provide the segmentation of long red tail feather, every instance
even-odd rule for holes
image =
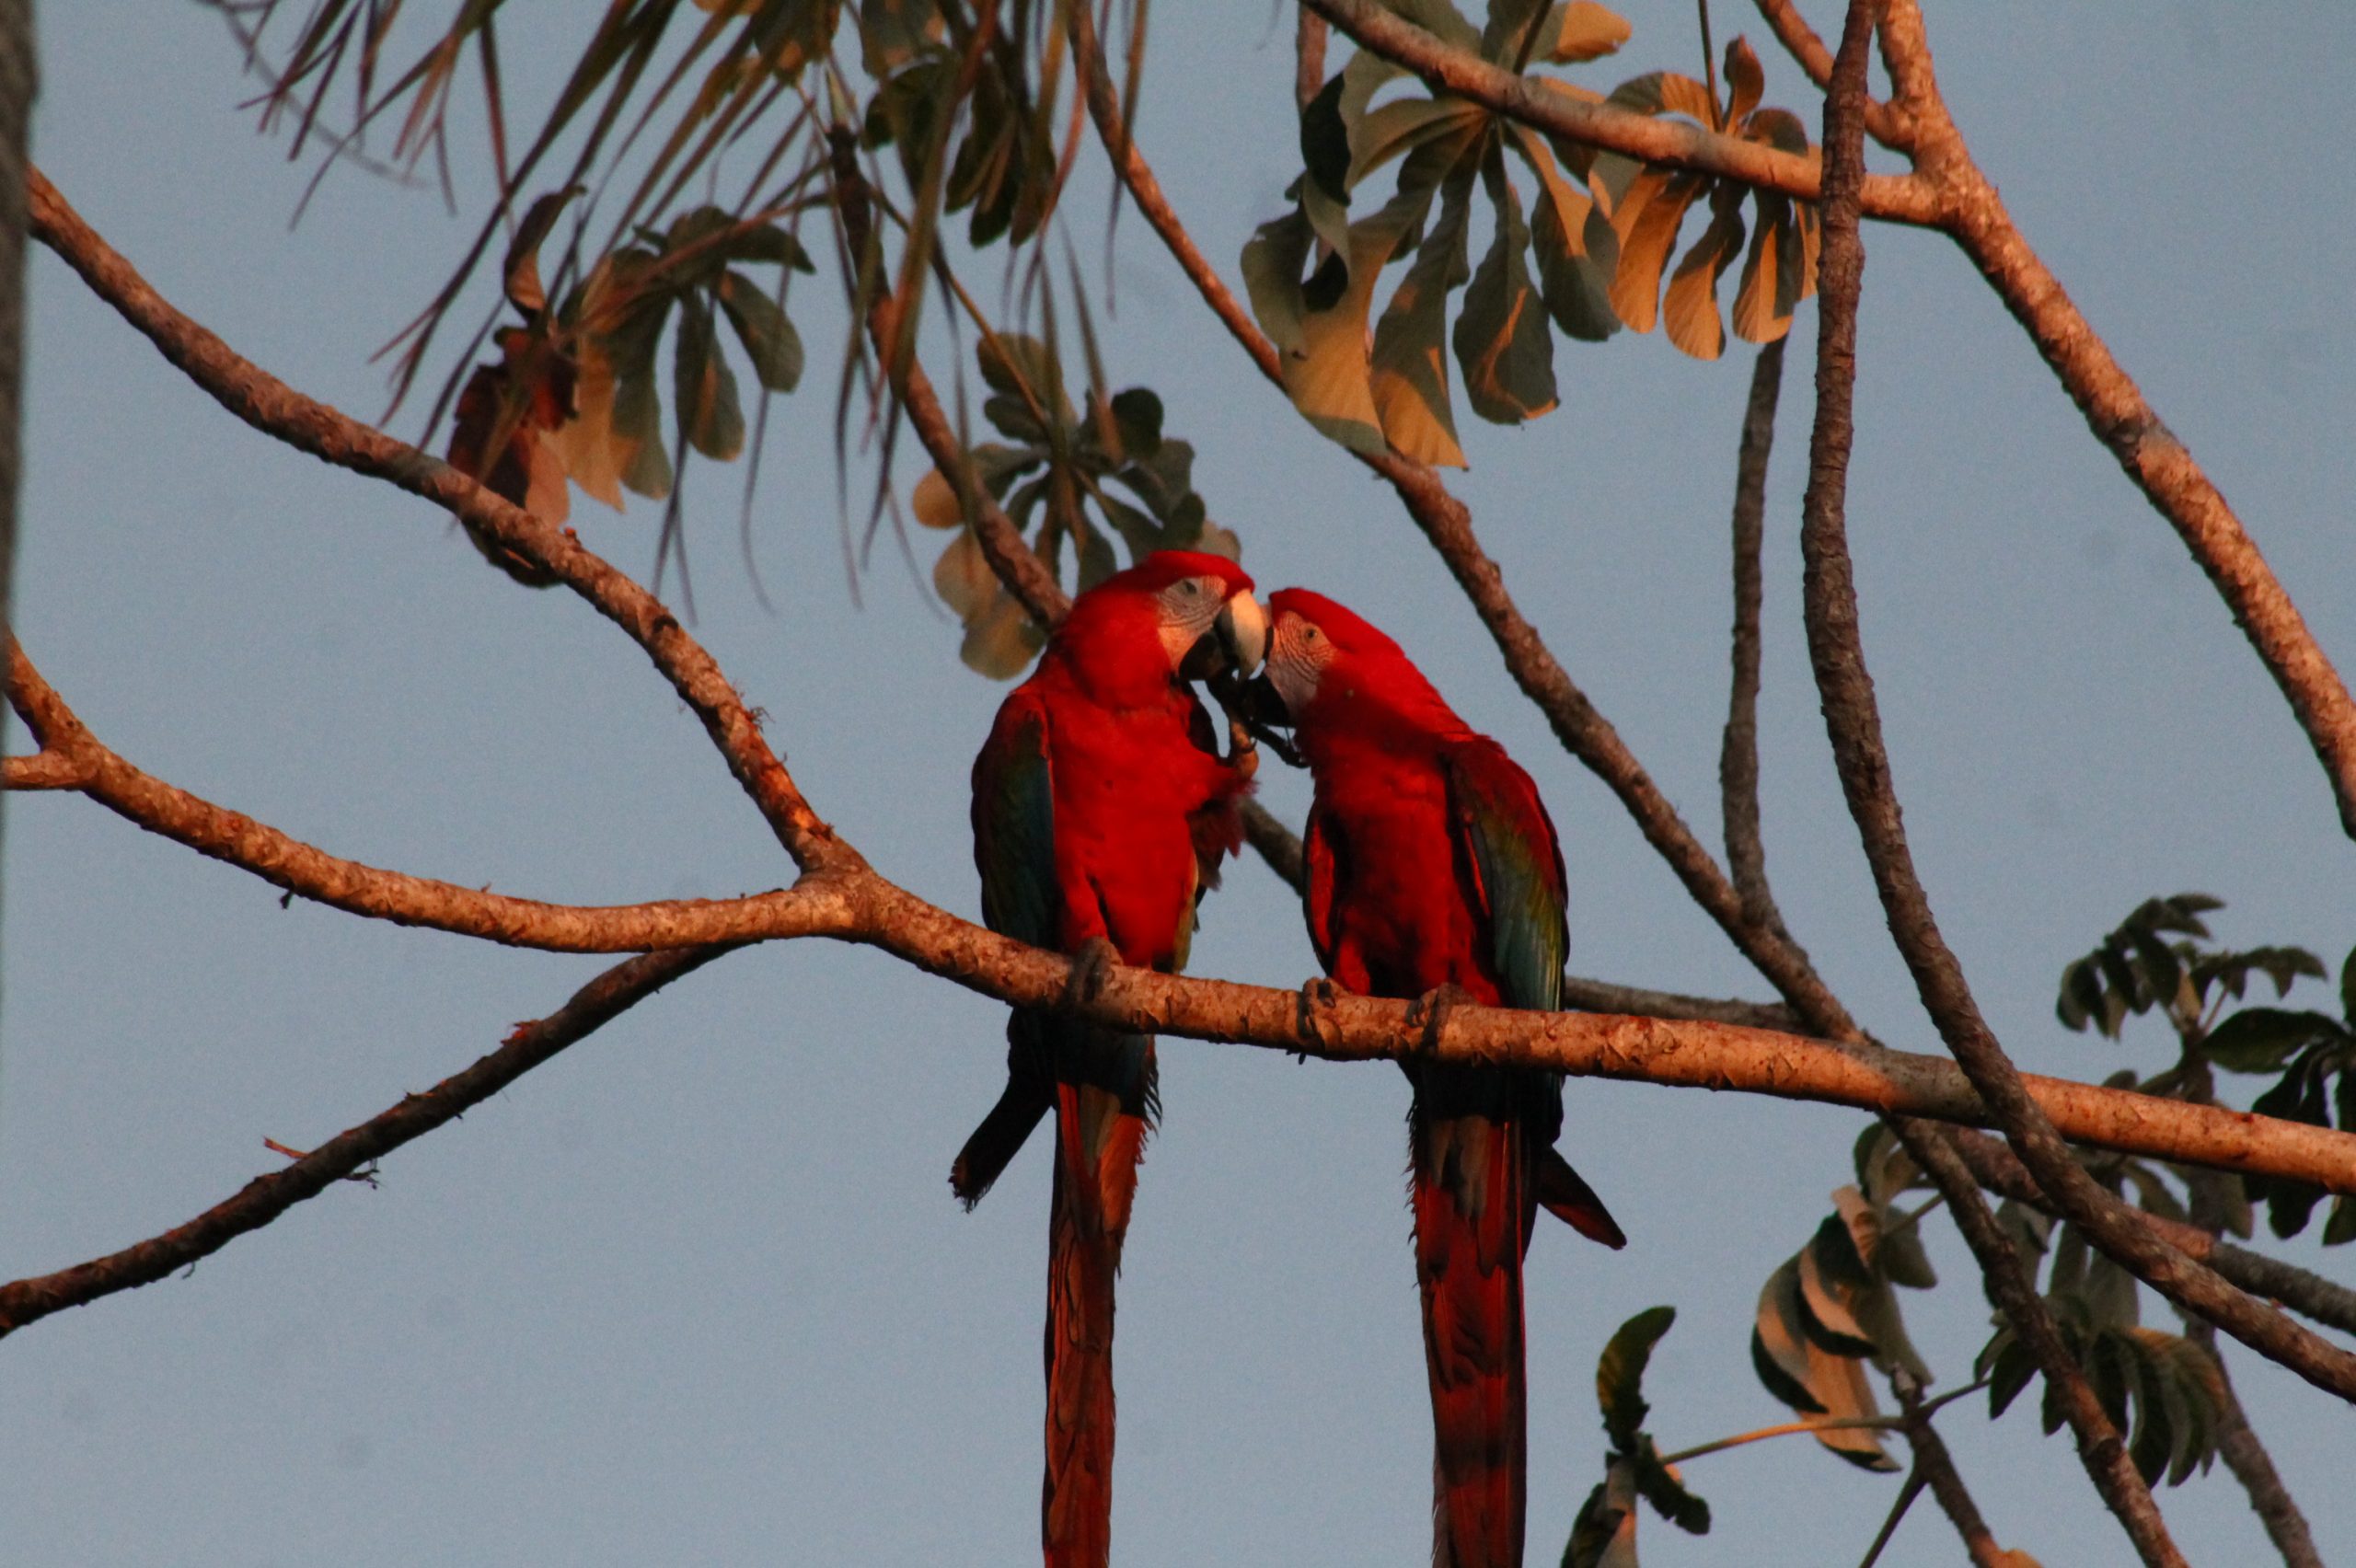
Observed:
[[[1103,1090],[1065,1082],[1057,1085],[1057,1154],[1052,1199],[1045,1356],[1047,1386],[1046,1462],[1042,1502],[1045,1568],[1103,1568],[1108,1562],[1115,1409],[1112,1363],[1115,1283],[1146,1129],[1145,1118],[1118,1109],[1118,1100]]]
[[[1527,1457],[1522,1264],[1532,1203],[1522,1125],[1472,1114],[1419,1123],[1415,1136],[1414,1204],[1416,1251],[1435,1430],[1435,1568],[1520,1568],[1524,1546]]]

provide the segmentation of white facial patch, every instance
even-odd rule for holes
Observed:
[[[1331,662],[1334,651],[1331,640],[1315,624],[1288,609],[1277,617],[1266,663],[1266,673],[1288,711],[1298,718],[1312,698],[1325,665]]]
[[[1159,595],[1162,609],[1159,638],[1173,670],[1180,666],[1197,642],[1210,629],[1221,607],[1222,583],[1215,577],[1184,578],[1161,590]]]

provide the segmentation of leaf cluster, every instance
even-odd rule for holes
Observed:
[[[1361,50],[1300,112],[1304,171],[1287,191],[1294,210],[1257,228],[1242,259],[1255,317],[1281,352],[1286,391],[1311,425],[1345,446],[1369,455],[1390,447],[1416,461],[1462,467],[1448,368],[1448,296],[1463,290],[1451,342],[1469,405],[1483,419],[1511,425],[1542,416],[1557,404],[1550,322],[1569,338],[1600,341],[1625,325],[1648,332],[1661,314],[1663,274],[1689,210],[1706,207],[1712,221],[1670,274],[1665,312],[1671,341],[1696,357],[1715,358],[1724,346],[1717,285],[1744,244],[1746,200],[1757,217],[1734,311],[1737,334],[1761,343],[1783,336],[1797,301],[1812,291],[1818,225],[1813,209],[1708,176],[1660,169],[1545,135],[1456,93],[1380,97],[1403,74],[1387,60]],[[1631,34],[1627,22],[1593,1],[1493,0],[1479,31],[1446,0],[1417,0],[1393,7],[1448,43],[1507,69],[1591,61],[1615,52]],[[1604,95],[1548,75],[1527,77],[1539,90],[1639,114],[1686,114],[1711,131],[1805,153],[1806,130],[1792,113],[1759,106],[1764,73],[1747,42],[1738,38],[1726,50],[1726,97],[1676,72],[1650,72]],[[1353,217],[1352,203],[1376,174],[1397,164],[1394,190],[1381,204]],[[1490,245],[1477,268],[1470,264],[1474,190],[1490,211]],[[1380,272],[1397,261],[1409,263],[1378,317],[1374,306]]]
[[[795,236],[774,224],[747,223],[716,206],[697,207],[603,259],[550,309],[537,255],[563,207],[578,191],[567,189],[535,202],[509,249],[505,269],[506,295],[523,321],[494,335],[502,358],[476,367],[459,396],[448,459],[507,499],[557,523],[570,513],[565,479],[619,510],[624,488],[656,500],[670,494],[675,470],[664,439],[658,352],[675,315],[671,410],[678,447],[727,462],[742,452],[746,428],[738,386],[717,327],[723,320],[762,388],[789,393],[801,382],[805,351],[782,306],[783,288],[759,284],[745,268],[767,265],[807,272],[814,264]],[[537,572],[478,538],[478,547],[521,582],[547,585]]]
[[[1751,1343],[1753,1368],[1769,1392],[1801,1413],[1846,1420],[1870,1420],[1881,1414],[1865,1369],[1868,1362],[1886,1374],[1902,1369],[1921,1387],[1934,1378],[1907,1336],[1895,1287],[1930,1288],[1937,1280],[1919,1239],[1919,1211],[1897,1206],[1900,1195],[1923,1184],[1922,1174],[1888,1128],[1877,1122],[1861,1134],[1852,1151],[1857,1181],[1832,1193],[1834,1213],[1823,1219],[1809,1241],[1772,1274],[1760,1294]],[[1883,1472],[1898,1469],[1877,1428],[1827,1427],[1814,1435],[1824,1447],[1861,1468]]]
[[[2339,1016],[2318,1010],[2250,1005],[2216,1017],[2228,1001],[2242,1001],[2254,976],[2264,974],[2281,1000],[2300,978],[2327,978],[2324,962],[2305,948],[2276,944],[2238,951],[2216,948],[2203,917],[2223,906],[2207,894],[2187,893],[2143,901],[2097,948],[2064,966],[2055,1012],[2065,1026],[2119,1039],[2126,1018],[2158,1010],[2171,1020],[2183,1048],[2184,1061],[2140,1086],[2149,1093],[2206,1089],[2211,1067],[2244,1075],[2278,1075],[2251,1104],[2258,1113],[2356,1132],[2356,960],[2353,949],[2339,967]],[[2240,1177],[2223,1215],[2198,1216],[2247,1235],[2248,1220],[2234,1221],[2249,1202],[2264,1203],[2273,1234],[2286,1239],[2301,1232],[2327,1193],[2315,1184],[2263,1176]],[[2356,1205],[2344,1195],[2334,1198],[2322,1234],[2330,1246],[2356,1238]],[[2130,1172],[2146,1195],[2158,1184],[2156,1175],[2141,1167]],[[2212,1186],[2233,1178],[2204,1177]]]
[[[1068,547],[1083,593],[1121,569],[1116,539],[1132,564],[1161,549],[1199,549],[1235,558],[1240,548],[1233,534],[1211,522],[1191,479],[1195,451],[1190,443],[1165,434],[1162,401],[1149,389],[1135,386],[1105,397],[1097,366],[1082,408],[1076,408],[1053,346],[1024,334],[986,336],[976,351],[977,367],[987,391],[982,415],[1006,440],[976,444],[966,452],[970,483],[999,506],[1060,582]],[[935,563],[934,585],[964,625],[961,656],[969,666],[993,678],[1011,678],[1024,667],[1045,636],[1003,585],[984,556],[973,529],[976,496],[936,468],[918,482],[911,509],[927,526],[960,529]]]
[[[2178,1484],[2212,1463],[2226,1396],[2222,1375],[2210,1353],[2183,1336],[2139,1325],[2137,1283],[2125,1270],[2089,1245],[2073,1223],[2055,1224],[2037,1212],[2007,1201],[1997,1216],[2020,1255],[2036,1265],[2051,1258],[2043,1295],[2054,1326],[2115,1426],[2127,1436],[2131,1458],[2147,1483]],[[2032,1352],[2000,1318],[1997,1331],[1977,1358],[1978,1373],[1989,1380],[1991,1419],[2002,1416],[2038,1371]],[[2039,1412],[2044,1432],[2057,1432],[2065,1421],[2058,1391],[2049,1379]]]
[[[1640,1386],[1653,1349],[1674,1323],[1676,1309],[1664,1304],[1635,1314],[1615,1331],[1598,1362],[1597,1394],[1609,1443],[1605,1480],[1593,1488],[1578,1513],[1562,1559],[1563,1568],[1635,1568],[1636,1501],[1641,1497],[1664,1519],[1691,1534],[1707,1534],[1711,1517],[1706,1502],[1687,1489],[1679,1472],[1662,1461],[1654,1437],[1643,1428],[1650,1409]]]

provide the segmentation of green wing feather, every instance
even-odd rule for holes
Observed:
[[[1056,948],[1062,946],[1061,892],[1056,864],[1054,812],[1048,730],[1044,708],[1035,702],[1011,701],[1002,709],[996,727],[976,763],[972,810],[976,867],[981,876],[984,921],[994,930],[1034,946]]]
[[[1480,882],[1479,898],[1485,918],[1491,960],[1507,1006],[1553,1011],[1560,1006],[1562,978],[1568,950],[1565,877],[1555,832],[1534,784],[1492,739],[1478,737],[1451,748],[1445,759],[1452,815],[1469,862]]]

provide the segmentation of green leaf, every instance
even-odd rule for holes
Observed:
[[[775,392],[791,392],[799,383],[804,365],[804,352],[799,336],[778,304],[741,273],[731,271],[722,276],[717,296],[762,386]]]
[[[1454,333],[1454,346],[1464,375],[1467,398],[1475,412],[1494,422],[1511,424],[1537,418],[1555,407],[1556,394],[1552,363],[1553,346],[1542,303],[1530,279],[1525,254],[1530,241],[1518,195],[1504,167],[1501,152],[1492,152],[1482,167],[1484,182],[1497,212],[1497,226],[1492,248],[1467,287]]]
[[[1060,427],[1073,424],[1075,417],[1056,361],[1040,340],[1024,334],[999,332],[984,339],[976,350],[976,363],[985,383],[991,390],[1027,408],[1033,399]]]
[[[1119,562],[1109,542],[1102,533],[1081,523],[1077,525],[1079,550],[1079,585],[1081,593],[1094,587],[1119,571]]]
[[[745,432],[734,378],[720,351],[710,312],[695,303],[683,307],[678,339],[675,351],[675,413],[689,445],[719,461],[731,461],[742,451]]]
[[[1463,137],[1485,121],[1489,112],[1481,105],[1461,98],[1445,97],[1395,100],[1372,110],[1352,126],[1347,134],[1348,161],[1345,176],[1345,190],[1348,191],[1392,159],[1402,157],[1424,144],[1446,136]]]
[[[1414,461],[1438,466],[1464,467],[1454,424],[1445,345],[1447,295],[1470,275],[1466,257],[1472,171],[1464,168],[1449,179],[1440,197],[1439,213],[1377,325],[1370,365],[1372,395],[1385,438],[1393,448]]]
[[[2203,1039],[2202,1049],[2215,1065],[2236,1073],[2273,1072],[2312,1042],[2340,1032],[2337,1021],[2319,1012],[2257,1007],[2242,1009],[2224,1019]]]
[[[1769,1279],[1761,1292],[1752,1339],[1753,1366],[1771,1392],[1803,1413],[1822,1413],[1843,1419],[1872,1418],[1879,1413],[1859,1360],[1829,1353],[1808,1340],[1802,1315],[1797,1258],[1786,1261]],[[1879,1432],[1870,1428],[1822,1429],[1814,1434],[1819,1444],[1854,1464],[1878,1472],[1899,1469],[1883,1447]]]
[[[1635,1457],[1634,1478],[1636,1490],[1662,1518],[1689,1534],[1705,1535],[1710,1528],[1710,1512],[1704,1500],[1686,1490],[1680,1480],[1661,1463],[1651,1441],[1643,1441]]]
[[[746,227],[722,247],[728,259],[736,262],[779,264],[806,274],[815,272],[815,264],[796,236],[775,225],[761,225]]]
[[[2351,1027],[2356,1027],[2356,948],[2352,946],[2340,969],[2339,989],[2343,1016]]]
[[[1437,37],[1450,48],[1468,52],[1478,52],[1483,37],[1449,0],[1381,0],[1385,8]]]
[[[1114,394],[1109,401],[1124,457],[1138,461],[1150,460],[1161,447],[1164,410],[1159,396],[1145,387],[1133,387]]]
[[[2336,1246],[2356,1239],[2356,1205],[2346,1193],[2334,1196],[2321,1237],[2321,1243],[2326,1246]]]
[[[1673,1324],[1676,1314],[1673,1307],[1663,1305],[1646,1309],[1626,1320],[1613,1333],[1600,1358],[1597,1370],[1597,1390],[1605,1427],[1616,1451],[1633,1451],[1649,1408],[1641,1392],[1641,1381],[1653,1349]]]
[[[1242,252],[1241,264],[1253,310],[1258,323],[1282,355],[1298,353],[1301,349],[1304,306],[1300,279],[1313,236],[1307,219],[1297,210],[1258,226]]]

